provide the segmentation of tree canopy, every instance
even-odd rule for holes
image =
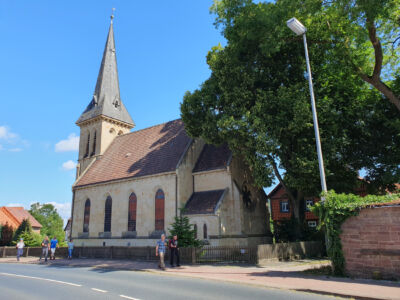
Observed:
[[[372,88],[364,76],[374,76],[373,71],[376,67],[374,48],[369,38],[369,28],[372,17],[380,40],[387,42],[398,34],[398,10],[391,10],[399,1],[361,1],[279,0],[274,3],[253,3],[249,0],[224,0],[215,2],[211,10],[216,16],[215,24],[222,32],[227,41],[227,46],[214,46],[206,57],[212,73],[199,89],[185,94],[181,108],[181,115],[189,134],[194,137],[200,137],[213,144],[227,143],[234,153],[243,157],[249,165],[259,186],[270,186],[276,177],[287,191],[297,218],[299,213],[299,202],[305,195],[320,194],[320,184],[308,85],[305,73],[304,48],[301,37],[296,36],[286,27],[286,21],[295,15],[308,28],[307,35],[320,129],[322,147],[328,186],[339,192],[349,192],[354,188],[359,170],[365,169],[366,178],[377,191],[392,187],[400,178],[400,124],[399,113],[393,100],[378,88]],[[398,64],[398,49],[395,41],[393,50],[385,44],[382,48],[384,57],[378,79],[397,94],[400,90]],[[372,13],[374,5],[380,6]]]
[[[63,230],[63,220],[58,213],[53,204],[47,204],[33,203],[29,211],[32,216],[42,225],[41,231],[41,235],[45,236],[49,236],[49,238],[56,236],[59,242],[62,243],[65,238],[65,234]]]

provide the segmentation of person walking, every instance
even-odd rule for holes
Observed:
[[[72,255],[74,246],[73,239],[71,239],[68,243],[68,259],[72,259]]]
[[[159,264],[159,268],[162,268],[160,269],[165,270],[165,265],[164,260],[166,247],[165,234],[161,234],[161,239],[157,241],[156,248],[156,256],[159,256],[160,261]]]
[[[58,245],[58,241],[56,237],[54,236],[50,243],[50,260],[55,260],[55,254],[56,248],[60,247]]]
[[[42,250],[39,261],[41,261],[42,257],[43,255],[45,259],[45,262],[47,262],[48,254],[50,248],[50,244],[48,236],[45,236],[45,237],[41,244],[42,246]]]
[[[17,250],[17,261],[19,261],[21,256],[23,255],[23,250],[25,245],[23,239],[24,238],[20,238],[20,240],[17,244],[16,246]]]
[[[178,236],[176,235],[174,235],[172,239],[169,241],[170,255],[170,263],[171,267],[174,267],[174,258],[176,255],[176,266],[179,267],[180,267],[180,260],[178,242]]]

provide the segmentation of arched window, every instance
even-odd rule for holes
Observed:
[[[128,217],[128,231],[136,231],[136,220],[137,202],[137,198],[135,194],[136,193],[131,193],[130,197],[129,198]]]
[[[93,143],[91,156],[95,155],[96,149],[96,137],[97,133],[95,130],[93,138]]]
[[[90,133],[88,133],[87,143],[86,145],[86,149],[84,157],[88,157],[89,156],[90,140]]]
[[[195,238],[196,240],[198,236],[197,231],[198,231],[197,228],[197,224],[194,225]]]
[[[207,231],[207,226],[205,223],[203,226],[203,239],[207,239],[208,236]]]
[[[123,133],[121,129],[118,133],[118,136],[122,135]]]
[[[163,192],[160,188],[156,193],[155,202],[155,230],[159,231],[163,231],[164,229],[164,215],[165,201],[165,197]]]
[[[89,232],[89,228],[90,214],[90,201],[88,198],[85,203],[84,212],[84,219],[83,228],[83,232]]]
[[[111,224],[112,206],[112,200],[111,196],[108,196],[105,203],[105,209],[104,226],[104,232],[111,232]]]

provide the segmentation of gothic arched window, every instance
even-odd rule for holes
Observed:
[[[203,226],[203,239],[207,239],[208,236],[207,231],[207,226],[205,223]]]
[[[90,140],[90,133],[88,133],[86,148],[85,154],[84,157],[88,157],[89,156]]]
[[[105,209],[104,226],[104,232],[111,232],[111,225],[112,207],[112,200],[111,196],[108,196],[105,203]]]
[[[128,231],[136,231],[136,224],[137,206],[137,198],[135,194],[136,193],[131,193],[131,194],[129,198],[128,217]]]
[[[90,214],[90,205],[91,207],[90,201],[88,198],[85,203],[84,210],[84,217],[83,228],[83,232],[89,232],[89,228]]]
[[[197,224],[194,225],[195,238],[196,240],[198,235],[197,232]]]
[[[91,156],[95,155],[96,149],[96,137],[97,133],[95,130],[93,138],[93,143]]]
[[[163,231],[164,229],[164,217],[165,201],[165,197],[163,192],[160,188],[156,193],[155,202],[155,230],[159,231]]]

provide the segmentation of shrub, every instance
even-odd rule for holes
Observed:
[[[175,221],[171,226],[173,227],[169,229],[170,233],[169,239],[170,237],[170,239],[175,235],[179,236],[178,237],[179,245],[181,247],[199,247],[201,244],[201,242],[195,238],[196,234],[192,224],[190,224],[189,219],[188,217],[183,214],[184,212],[182,208],[180,211],[180,215],[175,217]]]

